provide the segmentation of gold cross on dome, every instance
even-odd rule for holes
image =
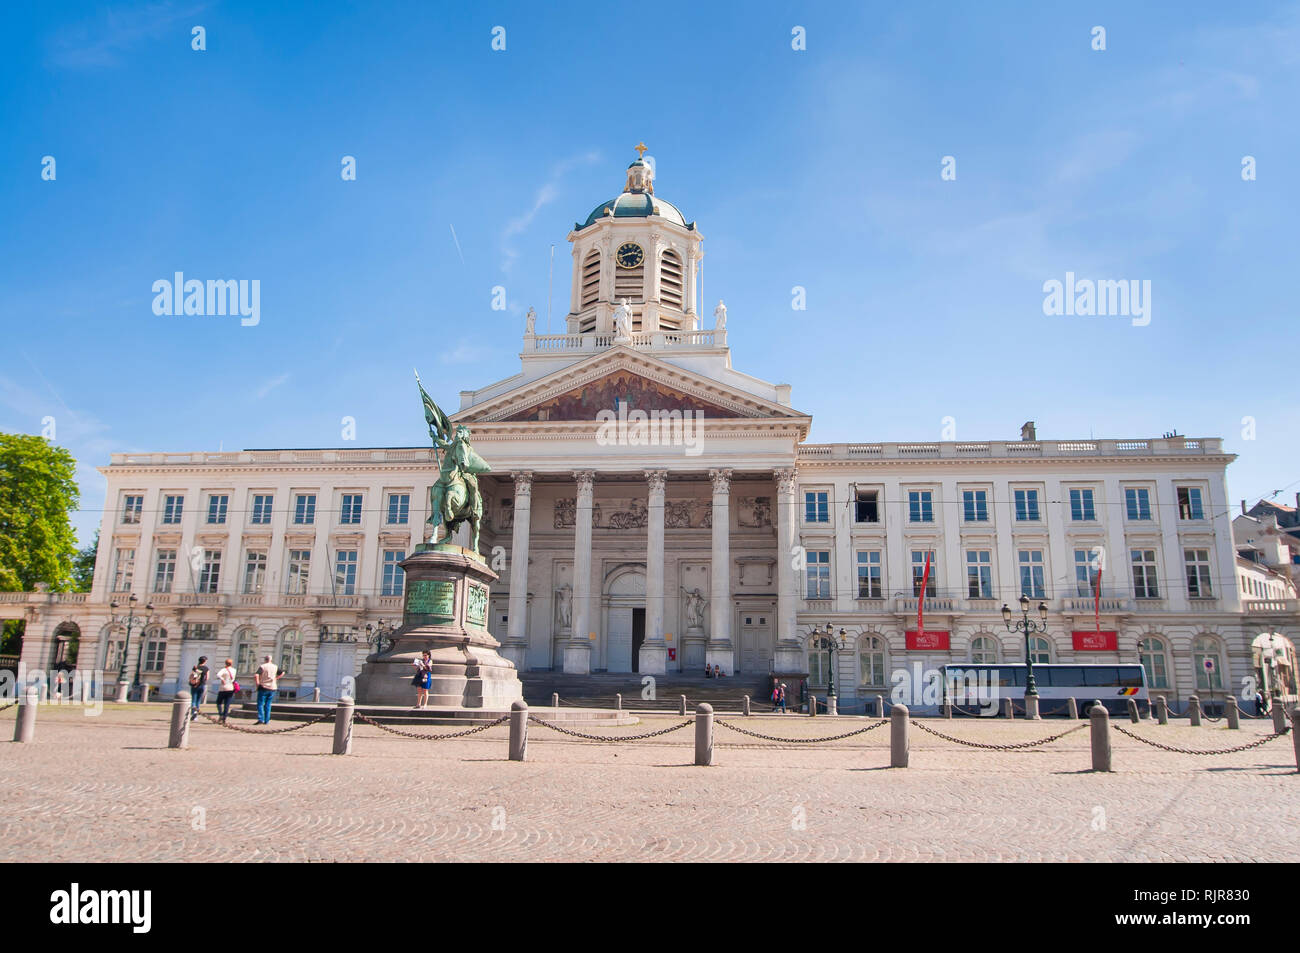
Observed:
[[[638,152],[639,158],[643,158],[644,153],[649,149],[645,146],[643,140],[633,149]]]

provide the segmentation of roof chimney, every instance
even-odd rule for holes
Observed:
[[[1036,441],[1036,429],[1034,421],[1028,421],[1021,426],[1021,441]]]
[[[1247,515],[1247,509],[1246,500],[1242,499],[1240,503],[1242,515]]]

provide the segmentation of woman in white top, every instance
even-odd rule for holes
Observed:
[[[219,690],[217,700],[217,708],[220,722],[225,723],[227,719],[232,698],[236,690],[236,673],[233,660],[228,658],[225,662],[225,666],[216,673],[219,684]]]

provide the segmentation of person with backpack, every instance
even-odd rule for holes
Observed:
[[[220,723],[226,723],[232,698],[239,689],[233,660],[228,658],[225,662],[225,666],[217,672],[219,687],[216,704]]]
[[[782,715],[787,713],[787,691],[785,683],[781,683],[779,687],[779,704]]]
[[[207,656],[200,656],[198,661],[189,674],[188,681],[191,694],[191,701],[190,716],[191,722],[197,718],[206,694],[209,676],[209,668],[206,664]]]
[[[255,683],[257,687],[257,720],[259,724],[269,724],[272,705],[278,690],[278,679],[281,674],[269,655],[265,655],[262,664],[258,669],[255,675]]]
[[[774,681],[771,694],[771,700],[773,705],[772,712],[775,713],[779,710],[781,702],[781,687],[779,683]]]

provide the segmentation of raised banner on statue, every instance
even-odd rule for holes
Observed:
[[[1091,630],[1078,630],[1071,632],[1074,651],[1118,651],[1117,632],[1112,630],[1095,631]]]
[[[950,632],[945,630],[926,630],[922,632],[915,630],[906,630],[905,635],[905,646],[908,651],[948,651],[950,647]]]

